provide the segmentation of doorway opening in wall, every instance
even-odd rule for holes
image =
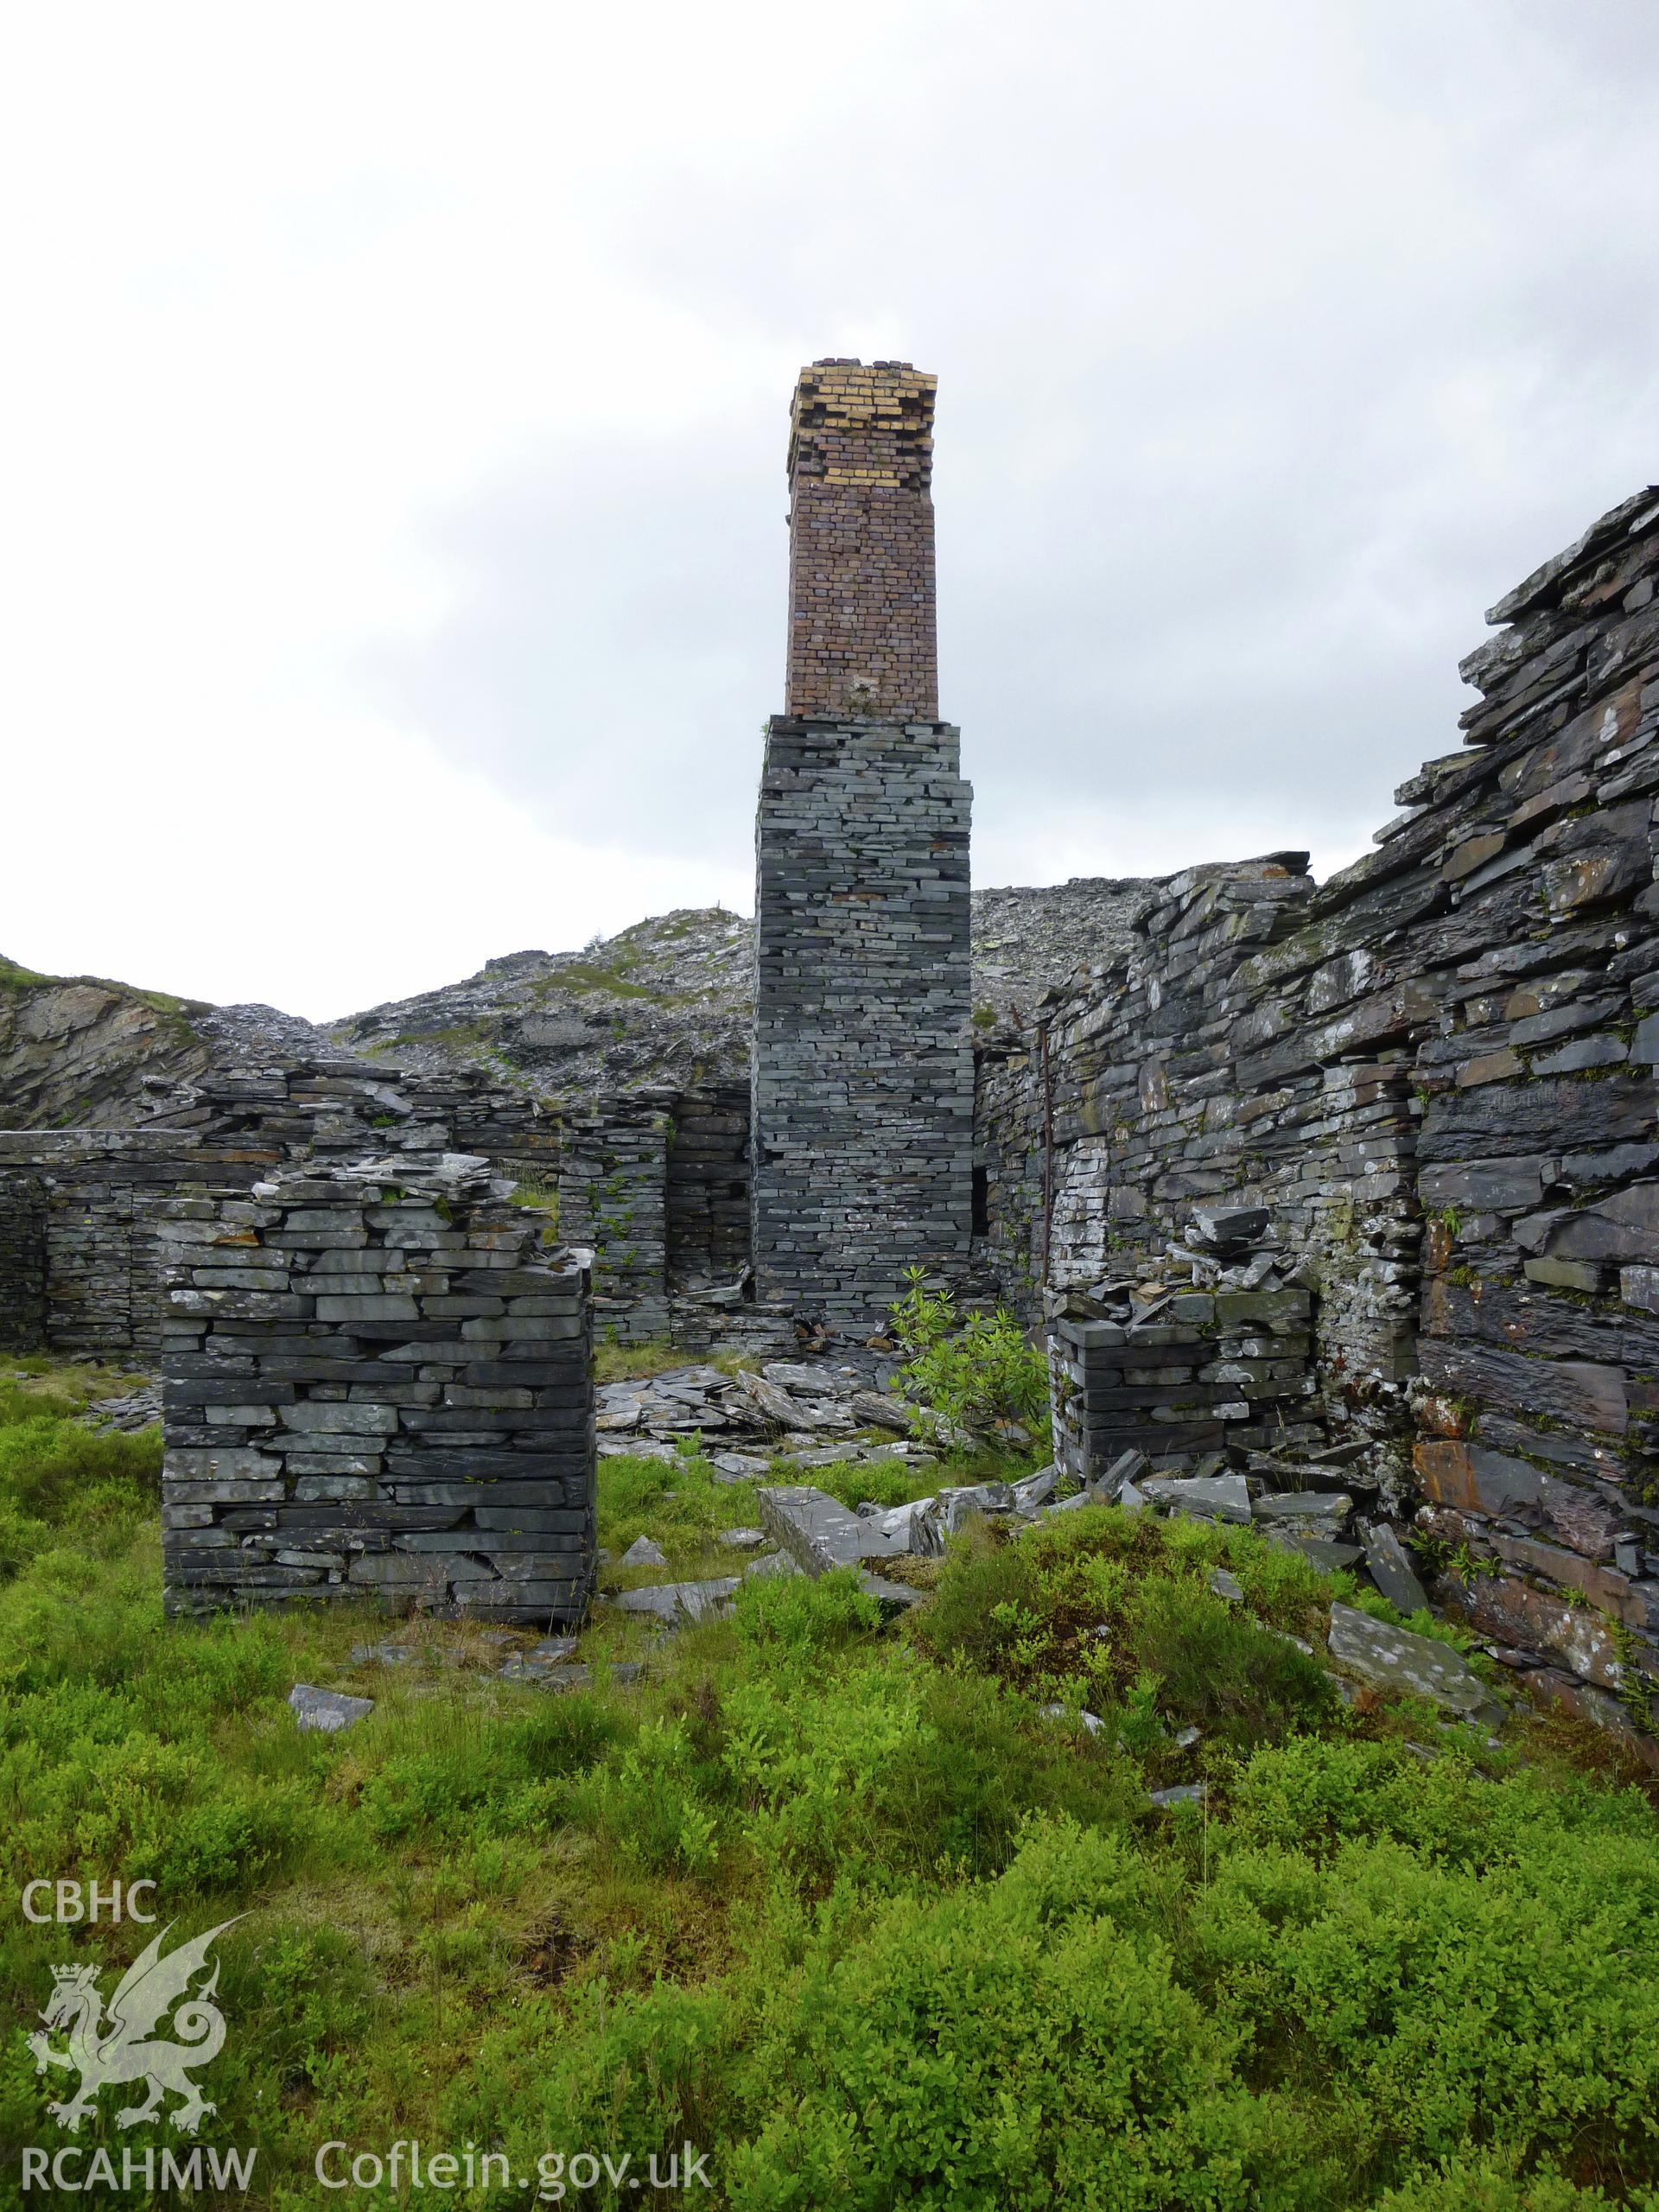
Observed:
[[[970,1232],[975,1236],[986,1236],[989,1234],[988,1187],[988,1167],[976,1165],[972,1170]]]

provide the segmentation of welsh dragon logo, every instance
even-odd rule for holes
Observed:
[[[159,1933],[124,1974],[111,1999],[106,2019],[96,1968],[85,1965],[53,1967],[54,1988],[41,2017],[48,2031],[67,2030],[67,2047],[54,2049],[48,2032],[33,2031],[27,2039],[41,2075],[52,2065],[80,2073],[80,2084],[73,2097],[48,2105],[49,2114],[74,2133],[105,2085],[147,2083],[148,2098],[117,2113],[117,2125],[126,2128],[156,2115],[168,2092],[184,2100],[166,2116],[181,2133],[194,2133],[205,2116],[216,2111],[188,2075],[216,2057],[225,2041],[226,2020],[213,2000],[220,1969],[216,1960],[205,1986],[191,1994],[190,1982],[207,1967],[209,1946],[236,1921],[232,1919],[162,1955],[162,1946],[174,1923]],[[153,2032],[171,2010],[176,2041],[160,2039]]]

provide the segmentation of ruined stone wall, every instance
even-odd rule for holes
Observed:
[[[734,1285],[750,1263],[750,1098],[746,1086],[721,1085],[679,1093],[672,1107],[665,1195],[668,1278],[675,1289]]]
[[[931,721],[938,718],[934,536],[930,489],[936,379],[904,363],[825,359],[801,371],[792,405],[789,450],[791,550],[785,712],[793,716]]]
[[[1403,1469],[1406,1380],[1411,1372],[1418,1217],[1409,1171],[1414,1126],[1404,1048],[1370,1025],[1336,1013],[1343,980],[1317,953],[1306,918],[1313,892],[1302,855],[1281,855],[1229,869],[1200,868],[1172,880],[1128,960],[1084,976],[1040,1012],[1046,1033],[1026,1052],[982,1060],[976,1147],[988,1184],[986,1255],[1019,1310],[1036,1319],[1045,1281],[1086,1319],[1090,1285],[1128,1274],[1183,1240],[1196,1205],[1264,1206],[1280,1250],[1279,1274],[1317,1291],[1312,1353],[1323,1407],[1341,1428],[1395,1440]]]
[[[757,823],[757,981],[753,1095],[754,1268],[761,1296],[790,1299],[840,1327],[872,1326],[901,1290],[906,1265],[957,1269],[967,1258],[971,1213],[972,1058],[969,1033],[969,812],[971,792],[958,773],[959,735],[950,725],[834,722],[775,717],[769,727]]]
[[[1412,811],[1390,829],[1372,871],[1386,869],[1400,937],[1377,950],[1377,981],[1405,979],[1438,1009],[1413,1071],[1423,1101],[1418,1173],[1426,1217],[1417,1472],[1431,1531],[1495,1572],[1443,1580],[1442,1591],[1497,1641],[1537,1658],[1537,1685],[1605,1719],[1640,1709],[1659,1677],[1659,1131],[1656,1128],[1655,1060],[1659,1058],[1659,490],[1651,489],[1614,511],[1491,611],[1503,632],[1462,665],[1484,698],[1464,717],[1471,753],[1432,763],[1401,792]]]
[[[541,1216],[506,1203],[486,1162],[450,1154],[440,1160],[302,1165],[240,1189],[177,1197],[168,1222],[163,1506],[166,1605],[175,1612],[248,1602],[324,1602],[372,1591],[391,1602],[535,1624],[580,1614],[594,1569],[594,1410],[588,1274],[569,1253],[545,1249]]]
[[[249,1181],[277,1162],[279,1151],[236,1141],[215,1145],[195,1133],[147,1129],[0,1132],[0,1334],[6,1332],[11,1298],[19,1297],[35,1342],[61,1354],[153,1365],[158,1357],[164,1307],[159,1236],[167,1210],[181,1183],[208,1172]]]
[[[622,1342],[659,1341],[667,1336],[667,1160],[675,1095],[668,1090],[645,1090],[607,1098],[588,1114],[567,1113],[563,1121],[559,1186],[560,1233],[574,1246],[589,1249],[594,1255],[595,1328],[600,1337]]]
[[[48,1194],[42,1178],[26,1168],[12,1172],[0,1171],[0,1346],[27,1353],[38,1351],[46,1344],[46,1241]]]
[[[1658,1056],[1659,491],[1618,507],[1492,611],[1503,632],[1463,666],[1484,698],[1465,716],[1467,746],[1409,778],[1374,853],[1315,891],[1290,857],[1174,880],[1128,960],[1082,976],[1048,1007],[1046,1046],[981,1067],[979,1145],[988,1182],[987,1249],[1029,1313],[1042,1274],[1046,1186],[1050,1283],[1074,1295],[1132,1254],[1157,1252],[1200,1199],[1262,1203],[1314,1292],[1313,1352],[1321,1398],[1335,1433],[1374,1437],[1395,1496],[1463,1573],[1441,1574],[1435,1596],[1465,1611],[1537,1688],[1615,1725],[1644,1711],[1659,1666],[1659,1159],[1653,1066]]]
[[[156,1084],[154,1118],[137,1129],[0,1130],[0,1335],[29,1333],[54,1351],[153,1365],[159,1356],[164,1300],[160,1234],[173,1198],[185,1183],[247,1185],[286,1160],[452,1150],[484,1155],[515,1176],[553,1176],[557,1157],[557,1127],[534,1100],[466,1073],[406,1078],[396,1069],[343,1056],[273,1070],[211,1071],[183,1084]]]

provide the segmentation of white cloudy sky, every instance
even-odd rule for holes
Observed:
[[[817,354],[900,355],[938,372],[942,691],[976,788],[976,880],[1042,882],[1306,844],[1322,873],[1363,848],[1402,775],[1457,742],[1458,658],[1480,639],[1480,609],[1659,467],[1659,13],[1649,0],[840,1],[833,10],[734,3],[192,6],[81,3],[0,16],[0,950],[25,963],[327,1015],[452,979],[520,946],[565,947],[675,904],[747,906],[760,726],[782,700],[785,407],[797,366]]]

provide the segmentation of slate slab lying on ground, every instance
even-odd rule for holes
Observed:
[[[1248,1525],[1252,1517],[1249,1486],[1243,1475],[1228,1475],[1211,1478],[1147,1477],[1140,1482],[1139,1490],[1147,1499],[1177,1514]]]
[[[367,1716],[373,1709],[375,1700],[334,1692],[306,1684],[296,1684],[290,1690],[288,1700],[300,1729],[335,1733]]]
[[[1340,1603],[1332,1605],[1328,1644],[1332,1659],[1373,1687],[1419,1695],[1459,1713],[1491,1717],[1502,1710],[1493,1691],[1453,1649],[1435,1640],[1379,1621]]]
[[[649,1586],[616,1593],[606,1602],[623,1611],[652,1615],[671,1625],[700,1618],[722,1608],[741,1585],[742,1577],[732,1576]]]
[[[890,1616],[921,1603],[923,1593],[911,1586],[896,1583],[864,1568],[860,1570],[860,1587],[863,1593],[876,1599],[885,1614]]]
[[[1261,1531],[1266,1541],[1277,1549],[1297,1554],[1325,1573],[1355,1565],[1363,1556],[1359,1545],[1340,1542],[1278,1523],[1265,1523]]]
[[[589,1688],[594,1678],[594,1669],[585,1662],[566,1663],[539,1669],[524,1662],[511,1662],[501,1671],[500,1679],[560,1694]],[[626,1686],[639,1680],[644,1670],[641,1662],[613,1662],[607,1670],[610,1681],[613,1686]]]
[[[1385,1522],[1363,1524],[1360,1532],[1363,1540],[1368,1569],[1380,1592],[1401,1611],[1408,1614],[1427,1608],[1429,1601],[1405,1548],[1395,1530]]]
[[[763,1526],[807,1573],[817,1576],[836,1567],[893,1557],[906,1548],[873,1522],[863,1520],[821,1491],[805,1486],[761,1488],[756,1494]]]

